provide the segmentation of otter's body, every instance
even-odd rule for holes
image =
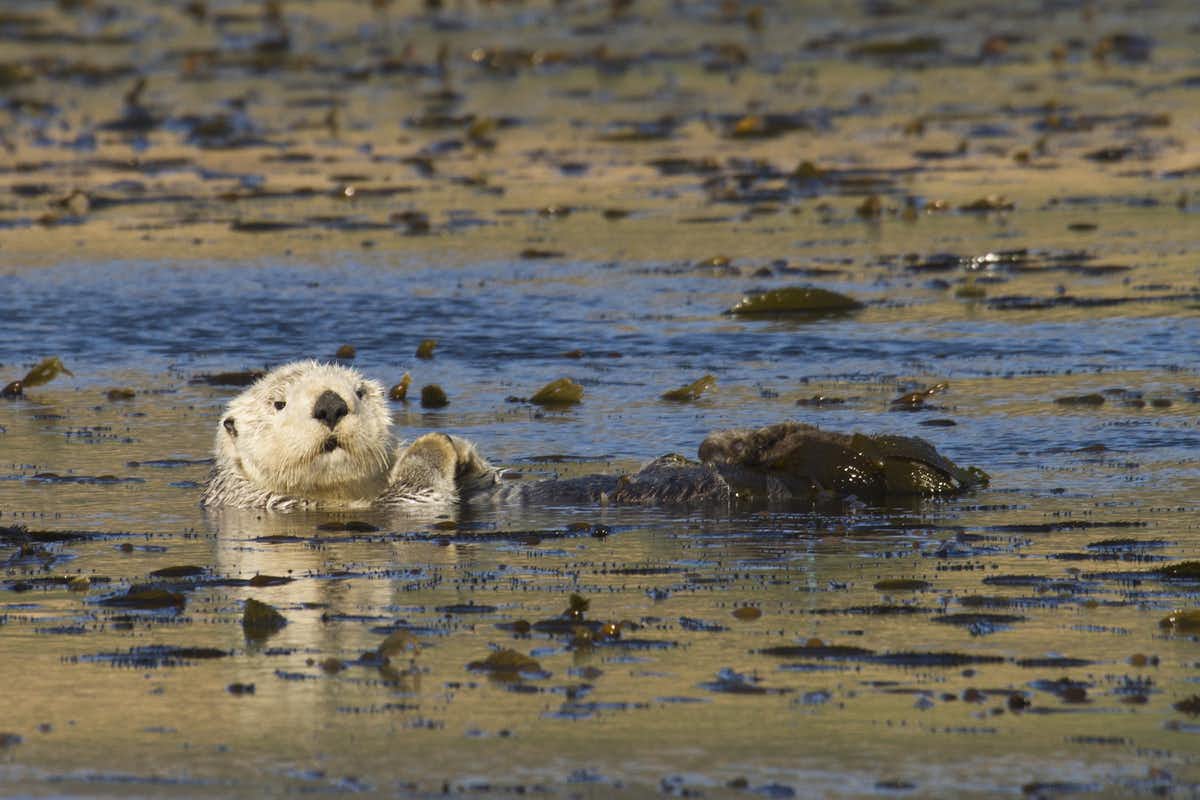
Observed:
[[[230,403],[217,430],[215,464],[202,499],[203,505],[254,508],[357,508],[452,503],[462,500],[557,505],[601,503],[648,505],[699,505],[806,500],[833,494],[876,500],[891,495],[925,496],[957,493],[987,482],[983,472],[960,469],[923,440],[911,437],[843,435],[788,421],[753,430],[721,430],[704,439],[696,462],[674,454],[657,459],[635,473],[501,485],[498,472],[465,439],[441,433],[427,434],[406,445],[393,438],[383,387],[350,368],[307,361],[285,365],[270,372]]]

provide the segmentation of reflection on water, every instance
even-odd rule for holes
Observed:
[[[1195,794],[1200,783],[1196,629],[1159,626],[1173,609],[1196,610],[1200,481],[1196,315],[1194,38],[1170,3],[1138,11],[1017,4],[1011,18],[970,3],[953,14],[889,3],[841,8],[639,2],[635,4],[283,4],[281,15],[201,3],[179,8],[21,2],[0,14],[2,113],[0,199],[0,385],[54,354],[76,373],[0,403],[0,781],[10,794],[261,796],[265,791],[705,796]],[[512,507],[328,514],[199,509],[218,412],[235,392],[196,377],[331,354],[353,344],[358,368],[384,382],[440,383],[451,401],[442,411],[392,404],[403,437],[444,429],[472,437],[491,459],[531,476],[626,470],[670,450],[691,454],[709,430],[795,419],[833,429],[925,436],[957,462],[987,469],[992,488],[962,498],[887,508],[689,510]],[[852,295],[866,307],[839,318],[740,319],[722,313],[749,291],[812,283]],[[563,375],[585,386],[582,405],[547,413],[519,400]],[[502,647],[533,657],[542,669],[506,680],[467,668]],[[289,623],[264,641],[246,639],[241,622],[246,599],[271,603]],[[690,405],[658,399],[707,373],[718,386]],[[893,398],[947,381],[914,412],[894,411]],[[583,620],[564,621],[575,593],[590,603]],[[62,42],[78,46],[78,61],[45,57]],[[439,340],[433,360],[412,355],[424,338]]]
[[[107,781],[164,781],[188,792],[215,785],[242,792],[263,778],[284,787],[339,788],[347,780],[379,792],[411,784],[423,792],[480,781],[512,791],[580,777],[648,789],[667,779],[713,787],[746,778],[756,786],[779,782],[816,791],[897,780],[933,787],[1011,788],[1015,777],[1121,786],[1150,782],[1145,753],[1183,779],[1196,765],[1176,743],[1192,726],[1170,707],[1189,693],[1192,643],[1185,637],[1164,638],[1156,620],[1192,590],[1143,574],[1182,552],[1177,516],[1134,510],[1118,518],[1013,525],[1010,509],[1033,501],[1024,494],[974,498],[991,509],[964,506],[915,515],[691,517],[616,511],[580,516],[608,533],[539,527],[541,520],[478,521],[481,535],[436,533],[427,521],[358,517],[356,531],[318,530],[348,526],[331,515],[218,514],[194,531],[99,536],[46,548],[52,567],[10,569],[3,648],[7,682],[20,688],[5,724],[24,733],[5,774],[18,779],[13,763],[36,764],[35,775],[65,774],[99,792]],[[162,566],[202,564],[203,575],[178,581],[188,605],[177,612],[108,609],[95,602]],[[513,633],[512,623],[560,618],[571,592],[589,599],[588,618],[626,624],[620,639],[584,645],[574,633]],[[465,670],[498,645],[534,655],[549,676],[504,682]],[[250,596],[275,605],[290,623],[265,643],[246,641],[240,627],[240,601]],[[394,630],[409,630],[420,646],[382,670],[370,654]],[[40,576],[81,574],[93,578],[86,596],[37,581]],[[162,656],[163,648],[214,648],[218,657]],[[239,586],[257,575],[280,585]],[[253,693],[231,694],[233,684],[254,685]]]

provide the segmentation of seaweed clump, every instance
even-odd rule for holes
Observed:
[[[0,396],[11,399],[22,395],[25,388],[29,388],[44,385],[62,374],[74,377],[73,373],[68,369],[58,357],[47,357],[30,369],[22,379],[10,382],[0,389]]]
[[[580,403],[583,397],[584,391],[582,386],[569,378],[564,377],[551,382],[544,386],[530,398],[530,403],[550,407],[558,407]]]
[[[247,639],[256,640],[262,640],[277,632],[287,624],[286,618],[271,605],[251,598],[246,600],[242,621],[243,630]]]
[[[745,296],[742,300],[726,311],[727,314],[741,316],[756,316],[786,314],[830,315],[849,312],[864,308],[862,303],[844,294],[817,287],[787,287]]]

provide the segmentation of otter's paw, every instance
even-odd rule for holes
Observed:
[[[478,454],[473,444],[462,438],[442,433],[430,433],[419,437],[404,452],[396,467],[394,482],[415,489],[427,489],[442,493],[458,493],[461,497],[486,489],[496,483],[496,470]]]
[[[480,455],[472,442],[453,435],[445,434],[454,450],[456,463],[455,480],[461,492],[466,495],[481,491],[495,485],[498,480],[498,471]]]
[[[457,473],[458,451],[453,442],[452,437],[441,433],[432,433],[423,435],[410,444],[404,452],[402,460],[410,463],[440,477],[452,479]]]

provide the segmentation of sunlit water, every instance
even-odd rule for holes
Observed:
[[[199,26],[156,12],[147,29],[223,54],[176,94],[166,88],[181,55],[149,67],[148,103],[169,120],[134,137],[95,127],[120,113],[125,78],[88,90],[72,77],[14,83],[16,96],[58,99],[56,111],[16,109],[0,248],[0,384],[18,378],[42,356],[58,355],[74,373],[0,403],[0,787],[15,795],[261,795],[265,793],[738,794],[765,796],[1194,795],[1200,786],[1200,649],[1195,634],[1159,627],[1169,612],[1200,607],[1199,584],[1154,571],[1200,557],[1197,341],[1195,36],[1178,29],[1168,8],[1140,20],[1156,42],[1148,63],[1128,41],[1103,60],[1089,49],[1132,21],[1112,12],[1029,12],[1027,36],[991,62],[972,60],[998,23],[989,16],[801,17],[768,4],[763,33],[714,5],[695,12],[650,5],[614,22],[607,10],[471,10],[384,18],[315,4],[290,19],[296,47],[317,61],[256,66],[235,60],[258,17]],[[195,382],[196,376],[332,355],[344,343],[357,348],[353,365],[390,386],[404,373],[447,390],[446,410],[393,403],[396,427],[408,439],[432,429],[468,435],[491,460],[532,475],[626,470],[667,451],[691,453],[709,430],[795,419],[831,429],[923,435],[956,461],[988,470],[992,486],[965,497],[882,508],[663,510],[585,507],[439,509],[426,515],[206,512],[197,505],[219,411],[237,390]],[[749,291],[809,283],[852,294],[867,307],[846,317],[742,320],[722,313]],[[184,117],[247,90],[256,140],[207,149],[180,132]],[[581,60],[569,67],[480,68],[471,48],[513,43],[537,30]],[[439,86],[463,93],[453,112],[516,117],[491,150],[472,142],[463,120],[432,129],[397,121],[431,108]],[[932,32],[947,46],[916,66],[851,57],[852,44],[796,44],[840,31],[854,43]],[[621,639],[593,644],[512,624],[559,619],[575,593],[589,601],[587,620],[623,623]],[[715,115],[813,109],[818,130],[739,140]],[[499,647],[533,656],[542,671],[503,681],[468,667]],[[562,375],[586,387],[583,404],[546,413],[520,400]],[[181,593],[185,606],[154,611],[103,604],[149,580]],[[275,605],[289,624],[264,642],[245,638],[240,620],[249,597]],[[876,183],[788,181],[801,159],[829,169],[874,171]],[[386,70],[379,29],[420,42],[404,79]],[[742,41],[749,63],[717,69],[700,41]],[[398,628],[420,644],[383,668],[371,654]],[[669,112],[679,126],[648,142],[613,136]],[[718,387],[691,405],[658,397],[707,373]],[[918,413],[890,411],[895,396],[946,381]],[[76,188],[93,198],[79,218],[42,219]],[[652,158],[714,159],[698,173],[660,174]],[[86,49],[98,63],[132,58],[139,35],[127,43]],[[50,26],[93,36],[94,28],[29,2]],[[976,215],[955,208],[999,193],[1016,208]],[[29,31],[5,37],[17,60],[43,51]],[[435,76],[436,47],[418,34],[449,43],[452,80]],[[368,80],[332,71],[322,60],[375,67]],[[399,212],[427,213],[430,232],[414,236]],[[1073,36],[1082,39],[1055,68],[1046,53]],[[183,159],[167,168],[118,164],[130,157]],[[199,566],[193,577],[157,580],[153,570]],[[296,224],[294,229],[246,233],[245,221]],[[1120,144],[1132,152],[1108,162],[1085,154]],[[885,210],[878,220],[856,210],[877,192]],[[1053,108],[1068,118],[1036,149]],[[424,338],[439,341],[432,361],[413,357]],[[403,159],[417,154],[437,167],[425,176]],[[622,73],[607,61],[617,50],[635,59]],[[1101,406],[1054,402],[1099,392]],[[343,114],[336,132],[319,121],[329,107]],[[915,117],[926,117],[925,135],[902,133]]]

